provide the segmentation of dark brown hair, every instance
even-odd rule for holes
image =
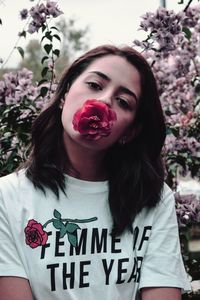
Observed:
[[[32,135],[32,151],[29,159],[26,164],[27,170],[27,177],[34,183],[35,187],[42,189],[45,193],[45,188],[50,188],[59,198],[59,190],[65,191],[65,180],[63,172],[63,165],[66,164],[66,154],[64,148],[62,135],[63,131],[61,120],[61,110],[59,107],[61,100],[74,81],[95,59],[108,55],[116,55],[124,58],[139,71],[141,78],[141,86],[142,94],[140,100],[136,118],[135,125],[141,128],[140,133],[133,140],[122,147],[117,142],[109,149],[106,157],[106,161],[109,178],[109,203],[111,212],[113,219],[113,234],[120,234],[126,229],[132,230],[132,223],[136,215],[145,207],[150,208],[155,206],[159,201],[163,185],[164,177],[164,173],[160,155],[165,137],[165,126],[163,113],[159,99],[155,78],[149,65],[140,53],[132,48],[125,46],[120,48],[112,45],[104,45],[91,50],[86,53],[76,60],[63,74],[58,85],[54,98],[49,106],[41,113],[33,124]]]

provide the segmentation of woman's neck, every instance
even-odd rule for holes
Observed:
[[[105,152],[103,151],[97,151],[88,148],[82,147],[76,143],[70,140],[65,137],[64,140],[65,149],[67,153],[69,161],[69,164],[65,166],[64,171],[69,175],[76,178],[84,180],[93,181],[102,181],[107,179],[107,174],[104,162]]]

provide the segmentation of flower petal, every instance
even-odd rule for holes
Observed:
[[[102,137],[103,136],[108,136],[111,132],[111,127],[113,126],[113,122],[117,119],[116,114],[116,113],[109,108],[106,104],[100,101],[94,99],[90,99],[86,101],[85,102],[81,109],[80,109],[74,114],[73,121],[72,121],[74,129],[84,136],[86,138],[92,140],[96,140]]]

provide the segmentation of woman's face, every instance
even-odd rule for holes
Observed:
[[[135,130],[133,124],[135,118],[139,100],[141,93],[141,84],[140,75],[136,68],[125,59],[119,56],[113,55],[108,55],[97,59],[91,63],[83,73],[74,81],[69,90],[65,95],[62,116],[62,122],[64,130],[64,142],[67,147],[69,142],[74,142],[81,146],[98,150],[106,149],[125,136],[127,142],[134,137]],[[87,139],[77,131],[74,130],[72,122],[74,115],[83,105],[87,99],[95,99],[104,103],[112,110],[116,113],[117,120],[113,124],[110,135],[106,137],[102,137],[95,141]]]

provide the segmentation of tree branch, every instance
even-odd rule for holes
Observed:
[[[188,4],[186,6],[183,11],[186,12],[188,9],[193,0],[189,0]]]

